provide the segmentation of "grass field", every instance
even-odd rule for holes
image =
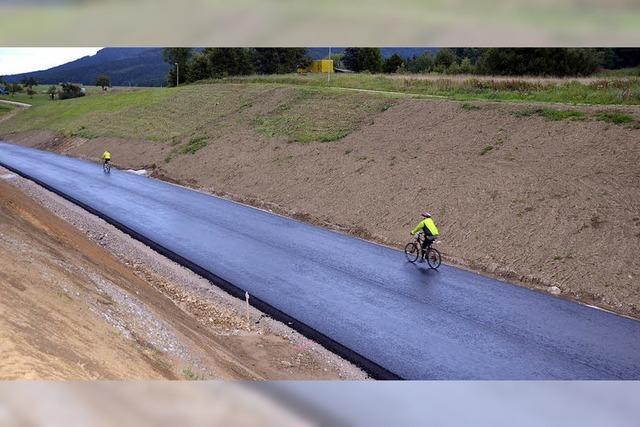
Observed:
[[[524,78],[492,78],[471,76],[407,75],[335,74],[327,84],[326,75],[314,74],[300,75],[296,74],[280,75],[238,77],[226,78],[216,82],[276,83],[283,84],[316,87],[333,87],[403,93],[424,96],[444,97],[456,100],[527,101],[575,104],[598,104],[602,105],[619,104],[635,105],[640,104],[640,77],[620,78],[558,79]],[[215,83],[215,80],[207,83]]]
[[[176,88],[156,88],[140,90],[116,90],[106,93],[95,87],[86,97],[60,101],[48,99],[43,86],[38,88],[38,94],[31,99],[23,94],[14,96],[12,100],[30,103],[34,106],[0,125],[0,135],[36,130],[49,130],[68,136],[78,136],[86,138],[108,137],[169,143],[172,148],[165,161],[169,162],[177,155],[191,155],[207,146],[210,140],[226,135],[237,124],[250,127],[266,137],[301,143],[337,141],[341,139],[372,119],[373,115],[388,109],[408,92],[394,91],[389,93],[353,91],[334,87],[322,87],[316,76],[276,76],[226,80],[239,81],[244,83],[195,84]],[[539,115],[549,120],[599,120],[614,124],[635,128],[640,124],[636,117],[616,112],[601,111],[597,116],[574,110],[548,107],[528,107],[513,113],[517,117]],[[407,91],[416,85],[420,86],[425,81],[362,75],[358,76],[336,76],[333,81],[336,85],[353,86],[364,82],[368,88],[388,89],[403,88],[406,81],[410,81]],[[600,89],[592,88],[594,100],[613,93],[615,89]],[[460,88],[454,89],[453,99],[468,99],[472,96]],[[463,102],[460,108],[471,111],[479,109],[478,105]],[[4,107],[0,114],[8,112],[10,107]],[[501,84],[516,84],[503,79]],[[261,80],[268,83],[250,84]],[[294,84],[284,84],[289,81],[299,82]],[[570,83],[572,87],[582,84]],[[456,79],[464,84],[465,79]]]
[[[7,113],[11,111],[16,107],[13,106],[8,104],[0,103],[0,117]]]
[[[24,91],[13,95],[0,95],[0,100],[5,100],[18,102],[25,103],[33,105],[40,105],[45,104],[50,101],[48,94],[46,92],[50,85],[39,85],[33,87],[36,92],[32,97],[28,95]]]
[[[175,148],[171,156],[179,154],[192,154],[206,146],[208,138],[220,136],[236,123],[241,122],[252,127],[259,133],[272,137],[283,138],[291,142],[330,141],[340,139],[355,129],[372,113],[382,111],[394,103],[394,96],[328,90],[317,88],[287,88],[277,85],[257,85],[217,84],[184,86],[179,88],[158,88],[85,97],[70,100],[34,102],[34,106],[0,126],[0,135],[33,130],[50,130],[69,136],[78,136],[87,138],[108,137],[154,141],[169,143]],[[263,105],[267,99],[280,99],[272,108],[265,109]]]
[[[6,100],[25,103],[33,105],[44,105],[53,102],[48,95],[47,91],[51,85],[38,85],[33,87],[36,93],[32,96],[29,96],[25,91],[12,95],[0,95],[0,100]],[[84,86],[88,96],[103,95],[103,91],[100,87],[90,86]],[[131,88],[111,88],[112,93],[115,92],[127,91]],[[60,86],[56,86],[59,91]]]

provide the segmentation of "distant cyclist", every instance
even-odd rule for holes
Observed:
[[[432,244],[435,238],[439,236],[439,231],[434,222],[432,216],[430,212],[424,212],[420,215],[425,219],[420,222],[409,234],[414,235],[418,232],[423,231],[425,236],[425,238],[422,244],[422,251],[425,252],[428,247]]]
[[[103,165],[105,165],[111,162],[111,158],[112,156],[110,152],[109,151],[105,151],[102,155]]]

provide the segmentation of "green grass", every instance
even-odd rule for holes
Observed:
[[[623,124],[628,123],[634,121],[633,117],[627,114],[620,113],[614,112],[606,112],[595,115],[596,119],[602,121],[609,123],[619,124]]]
[[[462,109],[470,111],[475,110],[479,110],[481,109],[480,106],[473,104],[467,103],[463,103],[461,106]]]
[[[259,133],[271,138],[283,138],[290,142],[308,143],[313,141],[324,142],[330,142],[340,140],[353,131],[369,116],[374,113],[386,110],[393,101],[391,98],[360,93],[344,93],[311,89],[299,89],[290,101],[283,104],[269,113],[260,115],[254,119],[252,124]]]
[[[577,103],[592,104],[640,104],[640,77],[623,78],[608,78],[594,79],[584,83],[574,80],[564,80],[559,82],[541,79],[528,80],[519,78],[494,80],[472,77],[468,78],[442,75],[435,75],[424,78],[409,75],[404,77],[366,74],[336,74],[328,84],[325,76],[311,74],[303,75],[289,74],[264,76],[232,77],[212,82],[231,82],[272,83],[301,86],[345,88],[382,91],[423,96],[431,96],[444,97],[461,101],[480,100],[553,102],[573,104]]]
[[[89,138],[101,136],[124,137],[141,137],[151,135],[163,138],[167,135],[167,129],[162,120],[157,120],[153,117],[160,107],[161,101],[167,98],[171,93],[158,89],[93,96],[89,96],[66,100],[46,100],[42,103],[33,103],[33,107],[23,112],[7,123],[3,123],[0,129],[3,133],[16,132],[37,129],[49,129],[67,135],[77,135]]]
[[[228,127],[238,125],[253,127],[256,131],[270,138],[282,138],[292,142],[329,142],[341,139],[370,119],[373,114],[383,111],[396,102],[397,97],[375,94],[313,88],[291,88],[274,85],[201,84],[174,88],[157,88],[126,92],[116,92],[61,101],[48,101],[26,110],[0,126],[0,135],[33,130],[46,129],[69,136],[73,135],[86,138],[109,137],[160,142],[169,144],[175,148],[165,161],[169,162],[176,154],[192,154],[202,148],[207,141],[189,141],[195,136],[212,140],[223,135]],[[269,109],[264,107],[266,97],[278,99]]]
[[[36,106],[56,102],[51,100],[47,92],[47,91],[51,85],[39,85],[32,87],[36,93],[32,96],[30,96],[26,93],[26,89],[22,92],[14,94],[13,96],[9,95],[0,95],[0,99],[25,103]],[[88,97],[102,95],[102,89],[100,88],[90,86],[86,86],[87,95]],[[58,91],[61,87],[56,85]]]
[[[15,106],[8,104],[0,103],[0,116],[1,116],[11,111],[15,108]]]
[[[189,141],[184,147],[179,150],[180,154],[189,154],[193,155],[198,151],[208,145],[208,141],[207,137],[192,137]]]
[[[491,145],[487,145],[481,150],[479,154],[482,155],[484,155],[488,153],[494,149],[495,148]]]
[[[529,108],[527,109],[519,110],[512,113],[515,117],[527,117],[535,115],[539,115],[549,120],[557,121],[564,120],[583,120],[587,117],[584,112],[573,110],[562,110],[547,108]]]

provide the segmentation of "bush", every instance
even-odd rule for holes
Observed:
[[[425,52],[417,57],[415,56],[409,60],[407,66],[408,70],[412,73],[427,73],[432,71],[434,66],[434,62],[433,55],[429,52]]]
[[[62,89],[58,93],[58,99],[62,100],[80,97],[85,96],[85,94],[80,86],[69,83],[62,83]]]
[[[603,56],[595,49],[579,48],[488,48],[483,51],[479,61],[480,70],[485,74],[500,75],[538,75],[563,76],[588,76],[597,71]]]
[[[474,74],[476,70],[476,67],[472,65],[471,61],[468,57],[464,57],[460,64],[460,73],[465,74]]]
[[[457,62],[453,62],[446,70],[446,73],[449,74],[460,74],[461,72],[460,66]]]
[[[383,66],[383,73],[396,73],[400,69],[405,66],[405,61],[397,54],[395,54],[385,60]]]
[[[104,75],[101,75],[97,76],[95,86],[100,87],[105,91],[107,87],[111,87],[111,81],[109,77],[108,76],[103,74]]]
[[[451,49],[446,48],[444,49],[440,49],[436,55],[434,62],[436,67],[441,66],[445,70],[451,66],[452,64],[456,62],[457,58],[455,54]]]
[[[57,87],[54,85],[52,85],[48,88],[47,93],[52,101],[53,100],[55,99],[55,96],[58,91]]]

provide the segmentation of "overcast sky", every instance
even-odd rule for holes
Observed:
[[[0,75],[6,75],[43,70],[72,61],[85,56],[95,54],[100,48],[0,48]]]

